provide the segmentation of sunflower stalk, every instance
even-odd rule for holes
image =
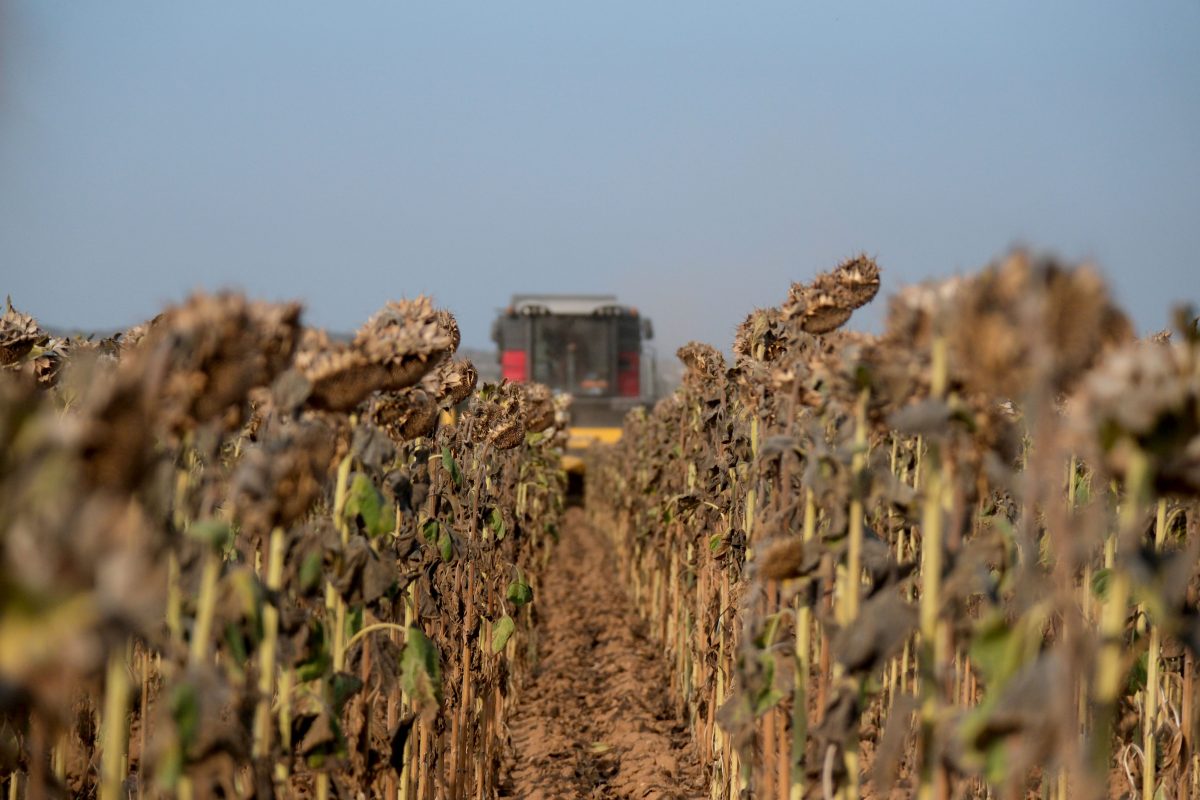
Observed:
[[[844,598],[843,625],[852,626],[858,620],[862,578],[862,555],[865,519],[862,492],[867,454],[867,410],[870,390],[864,387],[860,391],[855,407],[854,453],[851,466],[852,485],[848,524],[848,545],[847,564],[844,585]],[[844,758],[847,775],[845,797],[849,800],[860,796],[860,767],[858,727],[856,723],[845,746]]]
[[[332,659],[335,672],[344,670],[346,651],[346,605],[344,600],[334,589],[332,584],[327,584],[327,601],[332,600],[333,623],[332,640]],[[349,541],[349,527],[344,517],[345,507],[348,495],[349,479],[353,458],[349,453],[339,464],[336,476],[333,515],[334,526],[340,535],[342,545],[346,546]]]
[[[213,546],[205,546],[203,550],[200,592],[198,597],[195,623],[190,644],[190,660],[193,665],[201,665],[208,656],[217,596],[217,587],[223,559],[219,551]]]
[[[127,710],[130,698],[131,684],[123,648],[114,648],[109,654],[106,676],[102,725],[102,748],[100,800],[118,800],[126,795],[123,786],[125,774],[128,738],[128,717]]]
[[[1161,640],[1161,626],[1157,621],[1151,620],[1147,658],[1147,678],[1143,711],[1143,742],[1144,764],[1142,786],[1142,800],[1154,800],[1156,788],[1156,737],[1158,722]],[[1166,530],[1166,499],[1159,499],[1157,503],[1154,538],[1154,549],[1156,553],[1161,552],[1165,540]]]
[[[263,641],[260,652],[260,669],[258,683],[259,696],[256,709],[253,751],[254,758],[266,758],[271,748],[271,708],[275,687],[276,657],[278,645],[279,611],[276,602],[266,602],[263,611]],[[273,594],[277,594],[282,587],[284,545],[284,533],[282,528],[275,527],[269,537],[266,588]]]
[[[1124,640],[1130,584],[1129,574],[1116,563],[1116,533],[1106,542],[1106,564],[1110,569],[1107,594],[1103,601],[1100,622],[1100,647],[1095,678],[1096,706],[1094,716],[1095,722],[1091,747],[1091,766],[1095,779],[1103,781],[1107,773],[1124,673]],[[1151,479],[1149,457],[1134,444],[1125,477],[1126,496],[1120,514],[1120,532],[1133,531],[1139,523],[1148,498]]]
[[[919,615],[921,682],[921,761],[919,773],[918,796],[921,800],[931,800],[934,796],[937,759],[935,749],[934,733],[941,705],[940,679],[941,661],[939,656],[941,584],[943,538],[943,474],[939,445],[930,441],[924,464],[925,468],[921,533],[921,589]],[[947,379],[947,345],[944,337],[937,336],[932,343],[931,396],[940,400],[945,394]]]
[[[790,800],[802,800],[805,790],[806,750],[808,734],[808,700],[811,669],[811,650],[812,608],[798,596],[796,600],[796,641],[795,650],[797,679],[795,683],[792,712],[791,771]],[[816,521],[816,507],[812,488],[806,488],[803,523],[803,541],[809,545],[815,537]]]

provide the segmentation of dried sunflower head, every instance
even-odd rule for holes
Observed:
[[[163,320],[165,313],[160,313],[151,319],[138,324],[122,332],[115,334],[111,340],[112,346],[119,352],[124,352],[138,347],[150,331]]]
[[[573,399],[571,395],[564,393],[558,393],[553,396],[554,418],[554,425],[561,431],[565,431],[570,423],[570,408]]]
[[[775,360],[788,349],[788,333],[781,310],[777,308],[755,309],[738,327],[733,346],[733,350],[740,360],[752,359],[768,362]]]
[[[89,341],[81,338],[65,339],[52,337],[45,345],[41,347],[32,360],[33,373],[39,384],[46,386],[55,386],[68,359],[81,352],[93,351],[97,349],[96,345]]]
[[[414,300],[392,301],[374,315],[356,333],[352,346],[366,356],[370,362],[396,368],[408,366],[412,372],[420,365],[428,365],[404,385],[412,385],[444,355],[453,350],[458,327],[449,313],[435,311],[429,298],[421,296]],[[393,377],[399,381],[407,372],[401,371]],[[386,388],[404,388],[404,386],[390,386]]]
[[[32,316],[20,312],[12,306],[11,296],[6,300],[6,311],[0,318],[0,366],[10,366],[18,363],[37,345],[46,342],[49,337],[40,328]]]
[[[467,398],[475,389],[478,379],[477,370],[471,362],[465,359],[443,361],[437,369],[422,378],[421,387],[434,396],[441,408],[452,408]]]
[[[782,308],[783,317],[796,324],[805,332],[811,334],[824,334],[841,327],[850,317],[853,311],[873,299],[880,287],[880,271],[874,260],[864,255],[859,255],[843,262],[832,271],[820,274],[809,284],[794,283]]]
[[[850,354],[854,358],[853,373],[856,385],[869,386],[868,407],[868,417],[874,422],[881,422],[914,398],[929,395],[929,370],[916,349],[897,342],[886,336],[867,340]]]
[[[319,421],[310,419],[295,422],[272,431],[273,435],[260,444],[245,449],[234,474],[231,492],[239,520],[247,531],[255,535],[264,535],[277,526],[286,528],[303,518],[315,501],[321,496],[335,448],[336,431]]]
[[[1107,346],[1133,337],[1127,319],[1111,304],[1105,283],[1090,265],[1067,269],[1050,260],[1036,260],[1019,250],[999,264],[991,266],[963,285],[955,303],[948,308],[947,331],[952,371],[972,390],[1011,398],[1021,395],[1042,378],[1056,394],[1068,389]]]
[[[198,292],[182,305],[168,309],[157,324],[153,324],[136,351],[136,360],[122,363],[122,369],[143,374],[161,424],[174,434],[217,420],[225,430],[235,430],[243,424],[247,411],[247,399],[251,388],[267,385],[289,365],[299,336],[300,304],[274,304],[251,302],[234,292],[209,296]]]
[[[91,488],[103,488],[123,492],[132,492],[145,477],[153,460],[154,427],[146,422],[155,419],[156,411],[152,394],[147,391],[142,372],[135,366],[117,365],[95,356],[89,359],[73,359],[67,380],[69,393],[77,392],[80,398],[70,432],[81,461],[85,483]]]
[[[796,321],[805,333],[818,335],[834,331],[850,319],[853,309],[845,305],[841,305],[834,295],[814,290],[810,285],[794,284],[787,300],[782,307],[785,318]]]
[[[523,394],[521,385],[504,381],[499,384],[487,384],[475,395],[466,420],[472,441],[477,444],[487,443],[500,450],[515,448],[524,441],[526,430],[524,421]]]
[[[265,422],[276,410],[273,400],[271,388],[263,387],[257,387],[248,394],[249,414],[240,435],[251,441],[256,441]]]
[[[419,297],[414,301],[391,301],[358,330],[351,344],[334,342],[323,332],[306,332],[294,364],[313,387],[308,402],[312,408],[344,412],[351,411],[376,391],[398,391],[414,385],[452,351],[457,333],[457,325],[448,313],[435,311],[427,297]]]
[[[890,298],[888,315],[885,325],[885,338],[897,346],[927,351],[940,323],[962,289],[963,283],[962,279],[955,277],[946,280],[917,284],[904,287]]]
[[[765,545],[760,555],[756,557],[759,575],[766,580],[785,580],[797,577],[803,574],[805,562],[805,544],[801,537],[793,535],[786,535],[774,539]]]
[[[722,380],[727,369],[725,360],[722,354],[710,345],[693,341],[678,349],[677,356],[687,369],[683,379],[685,383],[702,384]]]
[[[770,371],[764,362],[753,360],[744,360],[729,372],[730,381],[735,389],[737,397],[746,410],[755,415],[763,415],[769,421],[774,421],[771,409],[769,383]]]
[[[553,401],[553,392],[544,384],[527,383],[521,385],[522,393],[521,403],[524,427],[528,433],[539,433],[551,427],[555,421],[555,407]]]
[[[461,344],[461,336],[459,327],[455,317],[449,310],[439,309],[436,313],[437,321],[441,329],[450,338],[450,352],[456,352]]]
[[[386,372],[381,368],[372,369],[366,355],[342,342],[334,342],[324,330],[306,329],[303,333],[295,358],[295,368],[311,385],[307,403],[313,408],[336,411],[350,411],[381,386]]]
[[[1113,304],[1105,282],[1095,266],[1084,264],[1069,270],[1050,261],[1042,265],[1045,284],[1042,313],[1045,326],[1056,353],[1056,381],[1063,386],[1069,384],[1093,364],[1102,352],[1135,339],[1133,327],[1125,314]]]
[[[524,441],[525,433],[522,423],[518,418],[498,418],[497,424],[489,432],[488,440],[497,450],[504,450],[516,448]]]
[[[1083,437],[1082,444],[1090,450],[1099,452],[1108,468],[1115,473],[1125,473],[1136,450],[1150,457],[1159,490],[1166,492],[1200,492],[1200,375],[1195,360],[1184,346],[1142,341],[1129,344],[1110,353],[1083,379],[1078,393],[1070,405],[1075,428]]]
[[[439,415],[439,408],[436,396],[420,386],[381,394],[371,401],[368,413],[369,418],[397,444],[428,435],[436,428]]]
[[[94,345],[82,339],[74,340],[48,336],[44,341],[35,345],[19,361],[7,366],[6,369],[28,376],[36,384],[45,387],[52,387],[56,385],[70,354],[75,351],[93,349]]]
[[[876,262],[864,254],[860,254],[841,263],[832,273],[839,291],[853,308],[858,308],[873,300],[880,288],[880,271]]]

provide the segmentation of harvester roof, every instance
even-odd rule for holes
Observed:
[[[607,294],[513,294],[508,313],[520,314],[525,313],[543,313],[569,315],[588,315],[604,310],[610,311],[614,310],[631,311],[619,304],[615,295]]]

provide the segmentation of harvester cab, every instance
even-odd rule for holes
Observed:
[[[636,308],[620,305],[614,295],[527,295],[516,295],[494,323],[492,337],[498,347],[502,377],[512,381],[535,381],[572,396],[568,449],[564,462],[568,472],[581,477],[583,469],[582,452],[597,442],[611,443],[619,440],[623,418],[631,408],[652,404],[656,381],[654,352],[647,342],[653,335],[651,320],[641,317]]]

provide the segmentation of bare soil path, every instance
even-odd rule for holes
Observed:
[[[658,648],[646,637],[644,627],[623,592],[612,555],[604,539],[589,527],[579,509],[569,510],[561,540],[535,600],[539,614],[540,663],[521,689],[517,710],[510,722],[512,749],[505,770],[503,797],[548,800],[563,798],[635,798],[639,800],[681,800],[708,796],[696,748],[683,721],[676,716],[670,696],[669,667]]]

